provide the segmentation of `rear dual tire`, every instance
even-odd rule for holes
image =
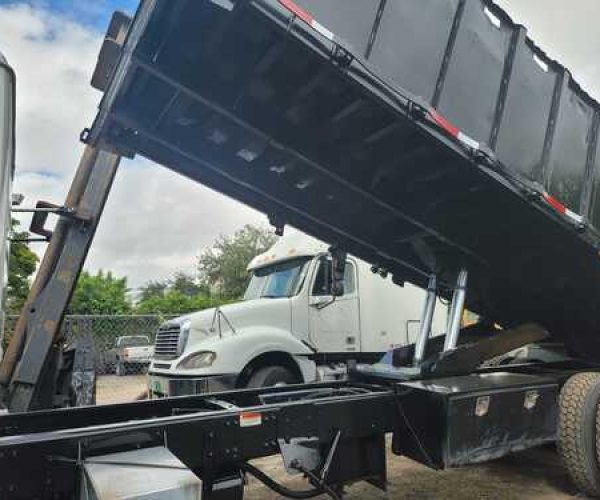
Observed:
[[[600,411],[599,407],[600,399],[600,373],[590,373],[578,373],[571,377],[562,388],[560,396],[559,405],[558,448],[563,462],[575,486],[582,492],[591,497],[600,497]]]

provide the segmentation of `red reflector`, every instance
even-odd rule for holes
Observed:
[[[239,423],[240,427],[253,427],[262,425],[262,414],[258,412],[242,412],[239,416]]]
[[[566,214],[567,210],[566,206],[564,205],[555,198],[547,193],[544,193],[543,195],[547,202],[556,210],[562,214]]]
[[[310,25],[313,20],[313,16],[303,9],[297,5],[294,1],[290,0],[279,0],[279,3],[282,5],[303,21]]]
[[[447,120],[444,116],[439,114],[436,110],[432,109],[429,111],[429,115],[433,122],[434,122],[449,134],[454,137],[458,137],[460,131],[458,127],[457,127]]]

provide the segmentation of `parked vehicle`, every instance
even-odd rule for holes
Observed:
[[[156,338],[154,355],[149,371],[149,389],[152,396],[159,397],[198,393],[241,387],[262,387],[275,385],[339,379],[345,376],[348,362],[375,362],[390,348],[414,343],[418,335],[424,291],[408,284],[403,287],[395,285],[389,276],[382,276],[367,263],[354,257],[347,257],[344,278],[344,294],[338,297],[331,296],[331,265],[327,245],[298,231],[290,231],[263,254],[255,257],[247,267],[252,276],[242,301],[188,315],[168,321],[160,328]],[[444,332],[447,307],[439,303],[432,327],[434,336]]]
[[[105,361],[107,368],[107,372],[112,366],[117,376],[123,376],[129,373],[142,373],[149,365],[153,354],[154,348],[148,336],[134,335],[136,336],[121,336],[116,339],[114,347],[107,351]]]

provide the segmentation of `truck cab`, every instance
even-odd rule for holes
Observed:
[[[343,294],[334,297],[331,292],[331,258],[326,244],[298,232],[290,232],[265,253],[253,258],[248,267],[251,278],[242,301],[176,318],[162,325],[156,338],[154,356],[149,369],[149,392],[154,397],[160,397],[223,390],[238,387],[258,387],[335,379],[344,376],[348,362],[374,362],[390,348],[414,342],[418,333],[424,292],[410,285],[398,286],[388,277],[373,272],[372,266],[352,256],[346,257]],[[439,304],[432,329],[433,335],[444,332],[446,317],[445,308]]]

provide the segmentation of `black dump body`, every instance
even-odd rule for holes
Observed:
[[[460,267],[469,268],[468,308],[506,326],[535,321],[583,355],[600,355],[600,264],[597,229],[600,225],[598,132],[599,108],[561,65],[549,59],[496,5],[479,0],[298,0],[297,5],[288,0],[146,0],[141,4],[115,67],[103,67],[105,96],[88,140],[128,155],[140,154],[269,214],[273,221],[292,224],[390,271],[396,280],[425,285],[429,274],[438,273],[447,296]]]

